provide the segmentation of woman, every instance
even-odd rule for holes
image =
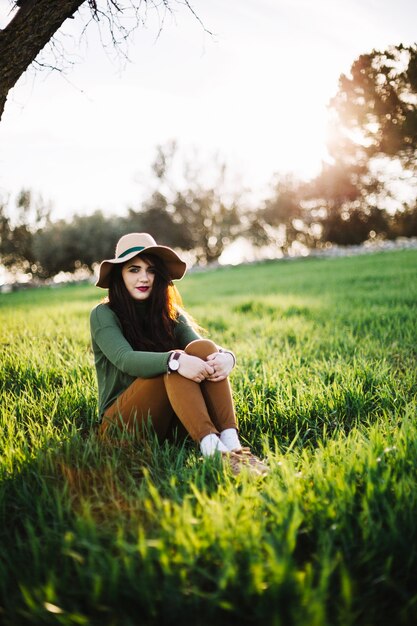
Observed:
[[[235,365],[235,358],[232,352],[220,348],[211,341],[201,338],[181,308],[181,298],[171,280],[183,278],[187,266],[172,249],[159,245],[148,233],[132,233],[124,236],[117,242],[115,258],[101,262],[97,287],[108,288],[108,298],[92,310],[90,321],[99,395],[100,433],[104,435],[110,424],[122,426],[135,433],[150,419],[160,441],[170,436],[174,427],[182,425],[193,440],[198,443],[203,457],[221,453],[236,474],[243,465],[256,474],[265,474],[267,467],[240,443],[228,376]]]

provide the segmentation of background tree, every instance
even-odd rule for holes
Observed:
[[[99,261],[113,256],[116,241],[126,232],[126,219],[113,216],[105,217],[100,210],[90,215],[84,216],[76,215],[68,221],[62,220],[48,223],[34,234],[32,246],[33,255],[36,260],[36,275],[42,278],[49,278],[61,272],[73,272],[81,267],[93,271],[95,264]]]
[[[373,50],[370,54],[361,55],[352,65],[349,76],[341,75],[337,94],[330,103],[334,117],[333,124],[333,141],[330,146],[332,154],[343,152],[345,160],[350,155],[356,162],[379,156],[399,159],[405,168],[416,167],[417,143],[417,46],[407,46],[400,45],[391,47],[384,51]]]
[[[316,212],[302,202],[305,195],[305,184],[291,175],[278,175],[273,185],[272,195],[264,201],[262,206],[256,212],[252,213],[250,226],[248,230],[249,238],[255,246],[275,245],[282,253],[287,254],[297,243],[310,248],[314,247],[317,243],[319,232]]]
[[[169,203],[167,197],[159,191],[154,191],[148,199],[144,201],[140,209],[136,211],[130,207],[126,221],[126,232],[146,232],[153,233],[154,237],[160,242],[171,247],[185,249],[189,248],[191,243],[188,236],[181,223],[174,221],[173,213],[174,209]]]
[[[315,244],[311,236],[311,220],[312,214],[305,210],[301,202],[302,198],[302,183],[292,176],[287,175],[279,177],[275,185],[275,192],[274,196],[266,201],[262,214],[265,221],[274,227],[280,229],[281,233],[281,248],[284,253],[288,253],[292,245],[297,241],[309,247]]]
[[[229,243],[242,232],[240,204],[236,195],[228,193],[226,187],[226,167],[216,162],[211,168],[215,173],[213,185],[205,184],[202,180],[202,168],[196,159],[192,168],[189,163],[182,167],[183,175],[179,175],[182,166],[174,161],[179,159],[176,144],[170,143],[158,148],[151,168],[154,175],[153,187],[138,211],[130,208],[124,216],[106,216],[100,211],[87,215],[76,215],[64,220],[52,221],[49,213],[40,200],[36,203],[29,191],[23,190],[18,198],[14,210],[9,210],[5,203],[0,204],[0,263],[11,270],[24,272],[38,278],[47,279],[61,272],[73,272],[81,268],[93,271],[96,263],[103,259],[113,257],[116,241],[125,233],[135,231],[151,232],[159,243],[183,249],[190,253],[189,259],[205,264],[216,261]]]
[[[157,146],[154,159],[151,165],[152,185],[148,198],[144,200],[140,208],[136,210],[130,207],[127,218],[127,231],[140,231],[152,233],[158,241],[175,248],[190,249],[191,243],[188,234],[180,222],[174,219],[175,208],[172,204],[172,199],[177,192],[176,188],[178,183],[171,180],[172,173],[178,150],[177,141],[170,141],[162,145]]]
[[[388,212],[388,199],[395,200],[395,194],[391,188],[390,163],[400,163],[403,171],[415,171],[417,150],[417,48],[399,45],[384,51],[373,51],[369,54],[361,55],[352,65],[349,76],[340,76],[338,92],[330,104],[331,126],[331,138],[328,145],[332,163],[323,165],[321,173],[303,189],[304,202],[319,218],[322,242],[331,242],[344,245],[361,243],[369,238],[370,234],[382,237],[392,237],[404,232],[412,232],[404,225],[411,223],[410,214],[413,210],[408,208],[403,219],[395,220]],[[406,181],[411,179],[408,174],[401,175],[401,168],[399,177]],[[398,210],[403,211],[403,202],[397,200]]]
[[[379,200],[385,193],[379,180],[370,173],[367,166],[351,164],[339,159],[331,164],[323,164],[321,173],[314,179],[303,186],[302,195],[304,206],[309,209],[312,218],[316,223],[316,231],[319,235],[319,240],[321,245],[328,242],[343,245],[353,245],[362,243],[368,239],[371,234],[385,237],[389,236],[389,222],[386,210],[378,207]]]
[[[32,193],[28,190],[22,190],[16,199],[15,206],[12,211],[4,201],[0,203],[0,261],[2,265],[12,272],[20,271],[25,273],[36,272],[37,268],[37,261],[33,246],[34,234],[49,220],[49,208],[44,205],[42,198],[34,199]]]
[[[129,225],[139,224],[143,230],[149,230],[161,242],[193,252],[196,262],[204,264],[217,261],[226,247],[242,233],[242,195],[238,192],[230,192],[227,183],[227,169],[225,165],[216,161],[207,166],[203,166],[197,157],[187,161],[180,166],[178,150],[175,142],[170,142],[163,146],[159,146],[152,166],[155,179],[155,189],[144,203],[139,211],[130,211]],[[207,173],[210,169],[213,182],[209,183]]]
[[[390,217],[390,235],[392,238],[399,237],[417,237],[417,204],[410,206],[408,204],[404,204],[401,210],[398,211]]]
[[[172,4],[178,3],[187,7],[194,13],[187,0],[163,0],[162,4],[154,0],[11,0],[10,4],[17,9],[9,23],[0,33],[0,119],[3,113],[8,93],[28,67],[33,63],[43,49],[51,40],[67,19],[72,17],[84,4],[89,10],[81,15],[83,24],[82,33],[91,21],[102,22],[109,31],[112,42],[116,47],[126,41],[133,30],[143,23],[148,7],[159,7],[163,10],[169,10]]]
[[[212,263],[218,260],[225,248],[241,234],[241,223],[239,213],[239,203],[236,198],[228,200],[217,186],[209,187],[194,184],[187,189],[178,193],[173,203],[173,218],[176,224],[180,226],[189,242],[189,247],[194,253],[197,263],[202,264]]]

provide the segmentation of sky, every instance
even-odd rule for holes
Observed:
[[[129,44],[127,62],[109,46],[102,47],[101,39],[106,39],[104,23],[100,34],[96,24],[90,24],[81,40],[79,35],[89,15],[86,7],[72,20],[67,20],[57,40],[66,48],[63,72],[29,69],[10,93],[0,125],[0,197],[13,200],[21,188],[28,188],[53,206],[53,217],[60,218],[101,209],[108,214],[123,214],[127,207],[138,208],[152,186],[151,165],[157,145],[177,140],[181,159],[194,159],[201,164],[202,177],[215,157],[227,163],[231,184],[252,189],[254,199],[266,196],[276,173],[294,172],[305,179],[316,175],[326,154],[326,125],[329,99],[336,94],[340,73],[346,73],[358,55],[398,43],[411,44],[417,40],[417,2],[413,0],[228,0],[195,0],[192,4],[205,29],[182,2],[174,2],[172,15],[149,9],[144,26],[138,29]],[[0,0],[0,29],[9,21],[10,2]]]

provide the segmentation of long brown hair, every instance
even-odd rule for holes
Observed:
[[[156,351],[165,351],[175,348],[174,329],[182,302],[178,291],[171,280],[164,263],[159,257],[150,254],[140,256],[145,262],[153,266],[155,274],[152,290],[148,300],[146,300],[147,308],[145,315],[138,315],[138,304],[131,296],[127,290],[122,275],[122,268],[124,264],[118,264],[113,267],[109,282],[108,303],[110,307],[116,314],[121,322],[123,333],[129,343],[135,350]]]

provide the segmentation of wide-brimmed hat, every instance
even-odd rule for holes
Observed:
[[[103,288],[108,288],[110,275],[112,269],[115,264],[122,264],[139,254],[148,253],[157,256],[163,260],[171,279],[181,279],[185,273],[186,269],[186,264],[170,247],[158,245],[152,236],[147,233],[131,233],[121,237],[116,245],[115,258],[102,261],[99,268],[99,276],[95,286]]]

